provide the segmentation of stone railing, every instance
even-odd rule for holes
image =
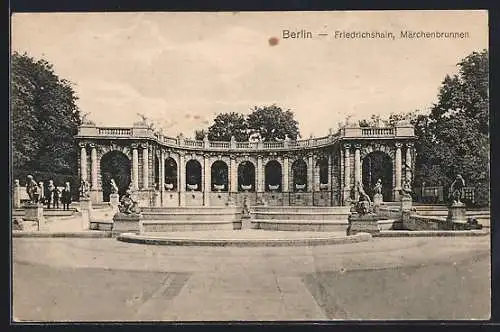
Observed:
[[[157,140],[160,143],[172,146],[196,149],[233,150],[281,150],[319,147],[332,144],[343,138],[381,138],[410,137],[414,137],[413,127],[409,126],[380,128],[370,127],[349,127],[343,128],[336,134],[331,134],[327,136],[316,138],[311,137],[307,139],[266,142],[250,142],[195,140],[181,136],[175,137],[169,137],[157,132],[150,128],[142,126],[124,127],[99,127],[92,125],[85,124],[80,127],[77,138],[94,137],[102,138],[125,137]]]
[[[131,136],[132,134],[132,129],[130,128],[109,127],[104,127],[102,128],[96,128],[98,129],[98,133],[99,135],[112,136]]]

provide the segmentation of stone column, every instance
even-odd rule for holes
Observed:
[[[361,181],[361,167],[360,150],[361,146],[357,143],[355,146],[355,152],[354,157],[355,155],[354,162],[354,176],[355,182],[354,180],[356,187]],[[356,189],[355,196],[355,200],[359,200],[359,194]]]
[[[91,186],[92,190],[98,190],[98,179],[97,150],[95,144],[90,144],[91,150],[91,182],[92,180]]]
[[[208,155],[204,155],[203,170],[203,189],[202,187],[203,193],[203,204],[204,206],[208,206],[210,205],[209,200],[209,193],[211,190],[211,175],[210,160]]]
[[[350,146],[351,145],[348,144],[344,145],[345,152],[344,153],[344,204],[348,204],[350,197],[350,167]]]
[[[407,179],[411,184],[412,178],[412,153],[413,145],[412,143],[408,143],[406,146],[406,154],[405,171],[406,169],[405,179]]]
[[[163,206],[163,200],[165,188],[165,153],[162,149],[160,153],[159,172],[159,183],[158,183],[160,194],[160,206]]]
[[[185,206],[185,198],[186,184],[185,157],[184,153],[180,153],[179,156],[178,172],[177,177],[178,181],[179,201],[179,205],[181,206]]]
[[[238,191],[237,177],[237,168],[235,156],[231,155],[230,158],[230,169],[229,188],[230,192],[234,192],[233,193]]]
[[[309,192],[313,192],[314,190],[314,185],[313,181],[314,175],[313,171],[314,167],[313,160],[313,154],[309,154],[308,157],[307,177],[307,191]]]
[[[395,175],[394,196],[395,200],[399,200],[400,196],[401,184],[402,173],[401,175],[402,167],[402,166],[401,143],[395,143],[395,171],[394,169]]]
[[[137,144],[133,144],[131,145],[132,149],[132,189],[134,190],[138,190],[139,186],[139,180],[138,182],[139,173],[139,169],[138,152],[138,148]]]
[[[283,159],[283,165],[282,180],[283,186],[282,191],[284,192],[288,192],[289,190],[289,185],[290,181],[289,176],[289,158],[288,156],[284,156]]]
[[[142,145],[143,152],[142,153],[143,161],[142,159],[143,173],[142,189],[148,189],[149,187],[149,159],[148,146],[149,145],[146,144]]]
[[[259,155],[257,159],[257,192],[264,192],[264,184],[265,186],[264,174],[263,157]]]
[[[80,155],[80,164],[81,180],[86,181],[87,181],[87,157],[86,146],[84,143],[80,143],[79,145],[81,150]]]

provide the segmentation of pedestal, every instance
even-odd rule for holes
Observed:
[[[21,208],[20,195],[20,190],[19,186],[15,186],[13,190],[13,208],[16,209]]]
[[[448,208],[448,212],[447,221],[448,227],[455,230],[466,229],[467,227],[467,222],[466,209],[465,204],[460,202],[461,203],[452,203]]]
[[[82,229],[90,229],[91,217],[92,204],[90,198],[80,198],[80,208],[82,216]]]
[[[366,233],[375,234],[380,232],[380,228],[378,224],[378,217],[374,214],[363,214],[353,213],[348,217],[349,225],[347,231],[347,235],[354,235],[361,232]]]
[[[40,226],[44,224],[45,222],[45,218],[43,214],[43,207],[41,204],[35,203],[29,203],[25,205],[24,209],[25,215],[23,219],[23,220],[27,222],[31,222],[33,226],[36,226],[37,230],[40,230]]]
[[[401,211],[410,211],[412,208],[412,198],[409,196],[404,195],[402,196],[401,197]]]
[[[382,194],[374,194],[373,199],[373,208],[375,213],[378,212],[379,209],[383,201],[383,197]]]
[[[110,201],[109,203],[112,208],[112,210],[116,212],[118,211],[119,199],[119,194],[110,194]]]
[[[141,214],[125,214],[119,212],[114,215],[113,220],[112,235],[115,236],[122,233],[127,232],[140,232],[140,226]]]

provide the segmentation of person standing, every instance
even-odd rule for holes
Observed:
[[[53,202],[52,204],[53,208],[58,209],[59,209],[59,201],[61,194],[61,192],[57,186],[56,185],[53,191]]]
[[[61,200],[63,204],[63,210],[69,210],[69,206],[71,203],[71,196],[70,183],[68,182],[66,182],[64,189],[63,188],[62,193]]]
[[[47,201],[47,208],[50,209],[52,204],[53,209],[54,207],[54,191],[55,187],[53,183],[53,180],[49,180],[49,184],[47,188],[48,189],[48,193],[46,203]]]

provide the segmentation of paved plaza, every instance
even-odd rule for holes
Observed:
[[[434,237],[374,238],[366,242],[325,246],[301,247],[264,247],[250,248],[228,247],[194,247],[160,246],[124,243],[113,239],[13,238],[13,316],[22,321],[149,321],[314,320],[389,319],[488,319],[490,315],[490,236],[474,237]]]

